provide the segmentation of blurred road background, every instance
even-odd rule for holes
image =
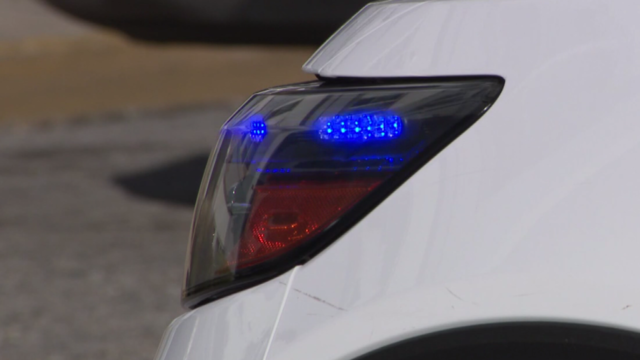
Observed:
[[[218,128],[245,97],[256,90],[277,84],[312,79],[299,69],[314,49],[310,47],[205,45],[157,45],[134,42],[116,34],[75,20],[35,0],[0,0],[0,202],[0,360],[50,359],[152,359],[164,328],[183,311],[179,304],[183,265],[192,207],[206,157],[217,136]]]

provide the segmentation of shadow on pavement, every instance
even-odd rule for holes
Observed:
[[[208,160],[208,154],[197,154],[176,162],[172,162],[162,166],[138,173],[117,176],[114,180],[115,183],[130,193],[141,197],[184,206],[193,207],[195,204],[203,174]]]

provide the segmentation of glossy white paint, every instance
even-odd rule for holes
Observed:
[[[638,53],[638,25],[637,16],[640,4],[633,0],[438,0],[432,1],[392,1],[370,4],[331,38],[304,66],[304,71],[328,77],[380,77],[501,74],[513,81],[523,81],[536,78],[538,72],[565,63],[571,58],[594,57],[600,69],[615,70],[606,66],[618,64],[607,63],[614,52],[621,57],[616,61],[632,65],[629,61]]]
[[[477,0],[467,1],[389,2],[369,6],[315,55],[304,68],[328,77],[389,77],[493,74],[505,77],[506,86],[496,105],[477,123],[334,245],[300,269],[296,275],[269,353],[269,360],[318,359],[347,359],[401,339],[442,329],[472,324],[525,320],[549,320],[601,324],[640,331],[640,288],[635,283],[640,271],[640,104],[640,2],[620,0]]]
[[[290,360],[345,360],[405,338],[442,329],[474,324],[524,320],[547,320],[597,324],[640,331],[640,286],[635,285],[640,271],[640,97],[640,2],[629,0],[452,0],[419,2],[393,1],[370,5],[305,64],[305,70],[329,77],[391,77],[493,74],[505,77],[507,85],[496,104],[484,117],[337,242],[284,281],[291,286],[285,295],[281,278],[197,310],[202,329],[187,324],[179,333],[204,349],[196,352],[180,349],[169,357],[174,342],[187,345],[187,340],[171,340],[160,359],[216,360],[247,359]],[[235,331],[228,342],[226,330],[248,321],[260,321],[259,332],[249,325]],[[268,305],[250,298],[262,298],[273,290]],[[207,341],[220,344],[215,353],[205,345]],[[242,342],[258,351],[243,353]],[[177,329],[189,319],[188,315],[171,328]],[[235,303],[245,311],[231,312]]]
[[[267,350],[287,290],[287,286],[293,270],[269,282],[201,307],[182,316],[175,320],[166,331],[156,356],[156,360],[244,359],[249,360],[263,359]]]

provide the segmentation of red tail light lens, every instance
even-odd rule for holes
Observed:
[[[480,117],[496,99],[502,88],[503,80],[495,77],[443,80],[423,84],[359,85],[337,86],[320,82],[267,90],[252,97],[223,127],[217,149],[211,159],[195,211],[184,292],[184,304],[194,306],[279,274],[304,261],[325,247],[358,221],[416,171]]]
[[[282,184],[257,187],[253,197],[252,210],[247,222],[240,244],[236,268],[244,268],[278,256],[318,233],[329,225],[370,192],[379,184],[378,180],[357,182],[341,182],[331,183],[315,182],[299,184]]]

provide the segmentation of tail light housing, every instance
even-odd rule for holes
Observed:
[[[327,246],[362,218],[428,161],[482,116],[494,102],[502,89],[504,81],[497,77],[476,77],[403,82],[314,82],[271,89],[255,94],[223,125],[219,142],[209,162],[196,207],[191,234],[183,296],[184,306],[193,307],[274,277],[309,259]]]

